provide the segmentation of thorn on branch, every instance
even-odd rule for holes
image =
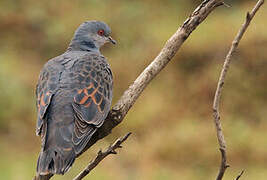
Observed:
[[[101,155],[102,154],[102,150],[101,149],[98,151],[98,155]]]
[[[225,82],[221,82],[220,85],[221,88],[223,86]]]
[[[246,17],[247,22],[251,20],[251,15],[248,11]]]
[[[239,180],[239,178],[243,175],[244,171],[243,169],[240,174],[239,174],[235,180]]]
[[[215,7],[218,7],[224,5],[226,4],[223,2],[219,2],[218,5],[217,3]]]
[[[231,5],[227,4],[228,3],[223,2],[223,5],[228,8],[231,8]]]
[[[118,153],[114,150],[112,150],[111,149],[110,154],[116,154]]]

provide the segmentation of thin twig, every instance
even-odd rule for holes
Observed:
[[[224,2],[223,1],[223,5],[228,8],[232,7],[228,4]]]
[[[73,179],[74,180],[80,180],[82,179],[94,169],[104,158],[111,154],[117,154],[116,149],[121,148],[122,148],[121,144],[132,134],[130,132],[123,137],[118,139],[103,152],[100,150],[94,160],[92,160],[82,172]]]
[[[217,177],[217,180],[221,180],[222,179],[225,172],[225,171],[229,165],[227,164],[226,145],[226,144],[222,130],[222,126],[220,120],[219,105],[221,97],[223,85],[224,85],[226,75],[230,65],[231,59],[232,56],[238,46],[239,43],[245,32],[250,24],[251,21],[260,7],[264,4],[264,0],[259,0],[253,9],[250,13],[248,11],[245,21],[232,43],[232,45],[225,59],[225,60],[219,79],[214,99],[213,108],[213,112],[214,120],[216,128],[218,141],[221,153],[222,158],[221,162],[221,166]]]
[[[239,174],[235,180],[239,180],[239,178],[243,175],[244,171],[243,169],[240,174]]]

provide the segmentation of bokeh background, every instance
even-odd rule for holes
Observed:
[[[0,0],[0,180],[28,180],[34,176],[37,158],[40,147],[40,140],[35,134],[36,109],[34,91],[40,69],[47,60],[64,52],[75,30],[83,21],[95,19],[107,22],[113,30],[113,36],[118,42],[118,46],[106,45],[101,52],[109,59],[115,78],[114,102],[116,102],[123,92],[158,53],[166,41],[177,29],[201,1],[197,0],[113,0],[40,1],[32,0]],[[77,160],[72,168],[64,177],[60,176],[54,177],[55,180],[72,179],[95,155],[100,148],[104,148],[116,139],[129,131],[133,133],[117,156],[111,156],[104,160],[86,179],[107,180],[111,179],[124,180],[196,180],[215,179],[220,161],[220,157],[212,115],[212,102],[223,60],[236,33],[245,18],[245,13],[253,7],[256,1],[242,0],[228,1],[231,8],[221,7],[214,11],[202,25],[192,34],[172,61],[147,88],[127,115],[123,123],[116,128],[110,136],[99,142]],[[233,62],[227,77],[221,107],[222,122],[228,147],[228,156],[231,167],[226,172],[225,179],[234,179],[242,169],[246,171],[242,179],[250,179],[265,180],[267,175],[267,60],[267,8],[265,4],[253,21],[233,58]]]

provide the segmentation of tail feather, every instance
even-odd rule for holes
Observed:
[[[47,149],[45,150],[40,152],[39,157],[37,163],[37,172],[39,175],[58,174],[62,174],[62,175],[68,171],[74,162],[75,158],[75,153],[73,148],[69,149],[67,149],[64,151],[56,149],[54,149],[50,148],[52,149]]]

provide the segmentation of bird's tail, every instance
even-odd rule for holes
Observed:
[[[51,149],[41,150],[41,151],[38,158],[37,165],[37,174],[41,175],[56,174],[62,174],[62,175],[68,171],[74,162],[75,158],[75,153],[73,148],[63,150],[50,148]]]

